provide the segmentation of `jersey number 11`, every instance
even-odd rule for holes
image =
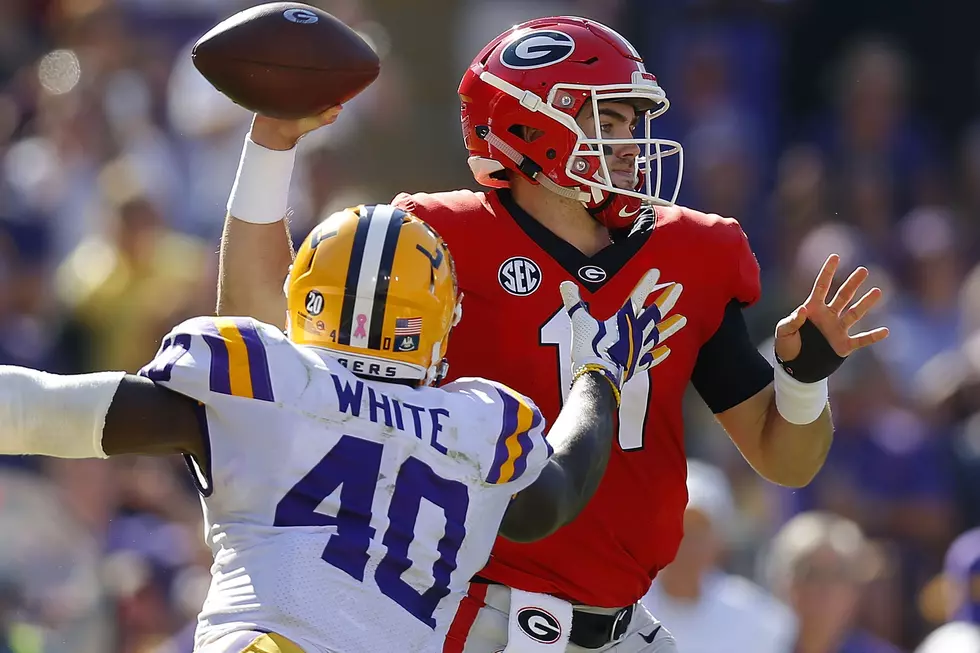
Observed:
[[[650,400],[651,386],[649,372],[643,372],[631,378],[623,387],[621,397],[618,442],[623,451],[643,449],[646,417]],[[540,328],[540,344],[557,347],[558,364],[562,393],[561,401],[563,405],[571,387],[571,324],[567,313],[562,307]]]

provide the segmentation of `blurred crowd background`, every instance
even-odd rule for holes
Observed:
[[[380,80],[347,106],[337,124],[303,140],[292,195],[294,235],[300,240],[325,213],[350,204],[387,201],[398,192],[473,187],[459,133],[456,85],[464,68],[487,40],[520,20],[548,14],[578,14],[600,19],[633,40],[671,99],[671,110],[655,124],[661,136],[679,139],[687,150],[681,204],[741,219],[762,265],[765,298],[747,313],[754,336],[764,352],[775,322],[802,300],[827,253],[839,252],[844,270],[865,263],[888,299],[866,322],[892,328],[889,340],[851,358],[831,380],[837,434],[827,465],[810,486],[795,492],[760,481],[693,395],[688,409],[692,499],[682,553],[645,600],[680,639],[682,653],[869,653],[914,650],[940,623],[967,615],[980,587],[969,583],[980,548],[968,533],[949,556],[951,542],[980,523],[980,48],[973,31],[980,9],[952,0],[465,0],[321,0],[314,2],[362,32],[384,57]],[[0,0],[0,362],[65,373],[110,369],[136,370],[152,357],[165,331],[184,317],[213,313],[217,241],[249,114],[215,93],[190,65],[189,46],[215,22],[252,3],[240,0]],[[193,620],[207,587],[210,558],[203,544],[198,502],[180,459],[73,461],[0,457],[0,653],[188,653]],[[698,639],[724,632],[732,646],[720,649]]]

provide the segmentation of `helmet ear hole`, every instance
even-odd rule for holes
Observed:
[[[528,143],[531,143],[543,136],[545,132],[542,130],[519,124],[514,124],[508,130],[508,132]]]
[[[509,182],[510,176],[509,171],[505,168],[492,173],[489,175],[491,179],[506,183]]]

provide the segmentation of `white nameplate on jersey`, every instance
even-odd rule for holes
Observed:
[[[508,628],[508,641],[503,653],[557,653],[565,651],[569,641],[572,622],[572,607],[570,603],[549,595],[534,593],[510,589],[510,608]]]
[[[360,354],[338,354],[334,351],[331,355],[335,357],[338,362],[355,374],[369,376],[380,380],[395,379],[407,379],[422,378],[426,372],[421,366],[395,361],[391,361],[377,357]]]

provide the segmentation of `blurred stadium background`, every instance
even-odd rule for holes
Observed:
[[[812,484],[800,492],[774,487],[758,479],[696,399],[690,402],[689,453],[724,471],[692,507],[716,535],[707,546],[694,518],[677,577],[717,574],[713,565],[752,580],[791,606],[757,601],[743,609],[816,641],[859,631],[862,648],[806,647],[806,653],[876,653],[882,641],[909,652],[955,608],[941,572],[952,540],[980,523],[980,48],[974,32],[980,8],[955,0],[407,0],[322,0],[314,2],[364,33],[383,56],[383,73],[370,89],[348,105],[336,125],[303,140],[292,196],[294,234],[300,240],[324,213],[354,203],[387,201],[397,192],[472,187],[459,134],[455,87],[465,66],[488,39],[520,20],[547,14],[582,14],[607,23],[634,41],[673,102],[656,126],[688,150],[681,203],[741,219],[763,267],[764,299],[748,316],[761,348],[778,318],[801,300],[826,253],[839,251],[846,267],[867,263],[889,299],[868,321],[890,325],[892,338],[849,361],[831,381],[838,433],[827,465]],[[106,369],[136,370],[153,355],[163,333],[182,318],[213,312],[217,240],[249,115],[214,92],[190,65],[189,45],[216,21],[251,3],[237,0],[0,0],[0,362],[66,373]],[[71,461],[0,457],[0,653],[187,653],[193,620],[207,586],[210,557],[203,545],[198,503],[179,459]],[[860,526],[866,540],[816,519],[811,511],[832,512]],[[793,636],[784,645],[754,650],[793,653]]]

